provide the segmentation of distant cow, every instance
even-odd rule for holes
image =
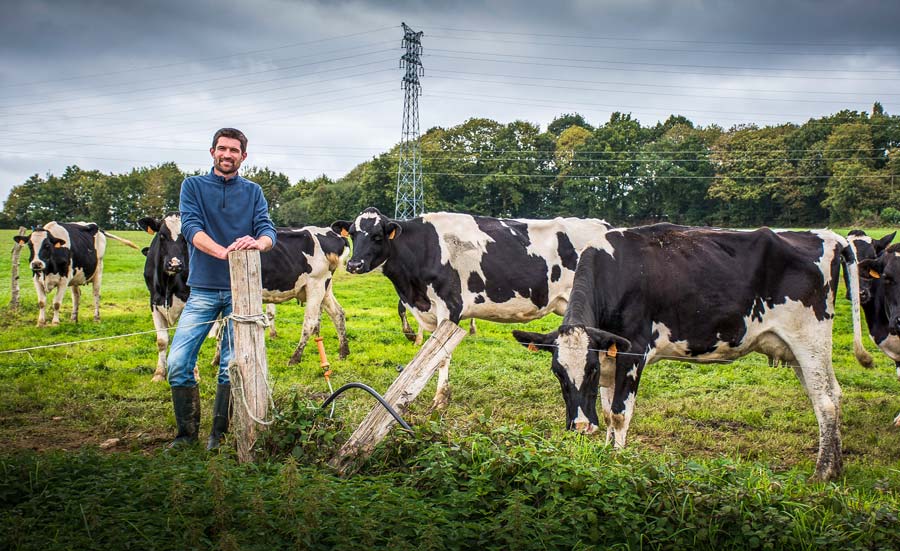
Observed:
[[[847,260],[852,289],[856,354],[866,354],[861,345],[856,262],[846,240],[831,231],[775,232],[768,229],[744,232],[662,225],[611,230],[582,252],[567,310],[560,329],[548,334],[514,331],[515,338],[525,346],[537,346],[553,352],[552,370],[561,383],[569,427],[589,434],[598,428],[596,405],[598,386],[609,439],[614,439],[616,447],[623,447],[634,411],[637,389],[644,366],[663,359],[677,359],[702,363],[735,359],[755,351],[792,366],[813,405],[819,427],[819,447],[815,475],[821,479],[833,478],[842,471],[840,424],[841,392],[831,364],[834,306],[842,255]],[[601,354],[607,348],[608,334],[595,334],[601,329],[630,341],[631,352]]]
[[[347,245],[346,239],[327,228],[308,226],[301,228],[277,228],[277,243],[270,251],[261,254],[262,287],[263,301],[267,303],[279,303],[294,299],[305,303],[304,320],[301,338],[289,361],[291,365],[299,362],[310,335],[318,335],[322,307],[328,313],[337,331],[339,342],[339,357],[343,359],[350,353],[345,326],[345,313],[333,294],[332,276]]]
[[[499,322],[523,322],[540,318],[550,313],[564,314],[580,249],[595,235],[609,227],[603,220],[567,218],[548,220],[501,219],[453,213],[433,213],[405,221],[388,219],[375,208],[367,208],[353,222],[337,221],[331,226],[335,231],[353,237],[354,252],[346,267],[349,273],[364,273],[380,268],[391,281],[403,304],[414,316],[423,330],[433,331],[441,321],[448,319],[456,323],[463,319],[481,319]],[[441,366],[433,407],[445,407],[449,400],[449,359]]]
[[[161,220],[150,217],[143,218],[137,223],[141,228],[154,236],[149,246],[141,251],[147,256],[144,268],[144,279],[150,295],[150,305],[155,329],[158,352],[158,359],[153,381],[165,381],[167,371],[166,356],[169,339],[169,329],[176,326],[190,292],[187,282],[189,271],[189,257],[186,239],[181,232],[181,218],[179,213],[171,213]],[[195,377],[199,375],[195,367]]]
[[[893,283],[885,282],[877,269],[860,268],[860,303],[865,316],[869,335],[882,352],[895,362],[897,376],[900,381],[900,336],[891,330],[891,325],[888,309],[888,294]],[[887,235],[880,239],[873,239],[860,230],[853,230],[848,235],[848,240],[853,244],[860,261],[871,261],[881,257],[895,236],[896,232]],[[900,413],[893,420],[894,426],[900,426]]]
[[[37,326],[46,326],[46,296],[54,290],[52,325],[59,325],[59,310],[67,287],[72,287],[73,312],[71,317],[72,321],[77,322],[81,291],[80,286],[91,283],[94,297],[94,321],[100,321],[100,293],[107,236],[119,241],[132,248],[138,248],[134,243],[99,229],[96,223],[60,223],[52,221],[43,226],[37,226],[29,236],[14,236],[14,240],[21,244],[27,243],[30,251],[30,265],[39,306]]]

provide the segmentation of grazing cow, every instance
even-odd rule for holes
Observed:
[[[106,236],[115,239],[133,248],[138,248],[134,243],[99,229],[96,223],[60,223],[52,221],[43,226],[39,226],[28,236],[14,236],[14,240],[21,244],[27,243],[30,251],[30,265],[33,275],[33,281],[38,299],[39,311],[37,324],[40,328],[46,325],[46,305],[47,295],[54,290],[52,325],[59,325],[59,310],[67,287],[72,287],[73,310],[71,320],[77,323],[79,305],[82,285],[92,284],[94,303],[94,321],[100,321],[100,295],[104,258],[106,247]]]
[[[146,257],[144,272],[144,277],[150,296],[150,306],[155,327],[158,352],[157,366],[152,380],[157,382],[165,380],[167,371],[166,354],[169,341],[169,330],[176,325],[189,295],[190,291],[187,281],[189,266],[187,241],[181,231],[181,218],[179,213],[171,213],[161,220],[150,217],[143,218],[137,223],[141,228],[154,236],[149,247],[142,250]],[[199,376],[195,366],[195,379]]]
[[[774,232],[766,228],[750,232],[730,231],[659,224],[640,228],[610,230],[583,251],[577,269],[568,307],[561,328],[548,334],[514,331],[515,338],[524,346],[537,346],[552,351],[552,370],[560,382],[567,411],[567,427],[591,434],[598,428],[596,405],[598,386],[609,440],[623,448],[634,410],[638,385],[644,366],[668,358],[702,363],[736,359],[754,351],[791,365],[813,405],[819,427],[819,447],[815,476],[826,480],[841,473],[840,405],[841,391],[831,365],[834,301],[843,255],[851,276],[856,353],[864,355],[859,324],[857,264],[846,240],[830,231]],[[629,340],[632,352],[597,354],[607,347],[597,328]]]
[[[391,281],[403,304],[414,316],[423,330],[432,331],[446,318],[456,323],[463,319],[481,319],[499,322],[525,322],[553,313],[564,314],[580,250],[590,238],[610,227],[604,221],[593,219],[558,218],[551,220],[500,219],[456,213],[433,213],[405,221],[388,219],[375,208],[367,208],[353,222],[337,221],[331,226],[334,231],[353,237],[354,253],[346,265],[349,273],[364,273],[380,268]],[[449,358],[441,365],[433,408],[445,407],[449,400]]]
[[[301,228],[277,228],[277,243],[270,251],[261,254],[262,287],[263,301],[267,303],[281,303],[292,299],[306,303],[302,333],[298,344],[289,361],[289,366],[299,362],[310,335],[318,335],[322,307],[328,313],[337,331],[339,342],[339,357],[343,360],[349,353],[345,324],[345,313],[333,294],[332,276],[340,263],[340,259],[347,245],[346,239],[326,228],[308,226]]]

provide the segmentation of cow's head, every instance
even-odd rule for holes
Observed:
[[[14,240],[20,244],[27,244],[30,252],[30,268],[35,275],[46,273],[52,266],[63,266],[69,261],[70,253],[66,240],[54,236],[41,226],[37,226],[30,236],[14,236]]]
[[[879,257],[860,261],[859,266],[860,273],[865,277],[877,280],[873,283],[879,286],[884,300],[885,313],[888,320],[888,328],[891,334],[900,336],[900,244],[890,245]]]
[[[373,206],[363,211],[352,223],[348,221],[335,221],[331,227],[335,232],[345,237],[350,236],[353,242],[353,253],[347,264],[347,270],[351,273],[366,273],[380,266],[389,258],[392,248],[391,241],[401,234],[402,229],[399,224],[383,215]]]
[[[181,231],[181,218],[179,213],[171,213],[161,220],[150,217],[143,218],[138,222],[139,228],[155,236],[145,254],[148,258],[148,262],[156,262],[156,268],[169,276],[173,276],[183,271],[187,272],[188,264],[188,249],[186,240]]]
[[[881,255],[894,239],[896,231],[886,235],[880,239],[874,239],[870,237],[862,230],[853,230],[848,233],[848,241],[852,242],[856,255],[858,261],[874,259]],[[875,293],[880,291],[879,286],[878,279],[874,278],[869,275],[868,270],[860,270],[860,303],[865,304],[871,301]]]
[[[624,352],[630,348],[630,342],[623,338],[597,328],[571,325],[563,325],[556,331],[546,334],[528,332],[515,330],[513,334],[517,341],[530,350],[546,351],[552,354],[552,371],[559,381],[566,407],[566,428],[588,434],[595,432],[600,425],[596,409],[596,402],[601,372],[601,357],[608,353],[612,356],[615,350]]]

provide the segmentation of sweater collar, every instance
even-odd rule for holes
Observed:
[[[226,184],[231,184],[235,183],[240,180],[240,175],[236,174],[233,176],[227,179],[215,173],[214,168],[211,169],[208,175],[216,181],[216,182]]]

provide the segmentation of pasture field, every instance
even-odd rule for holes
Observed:
[[[295,304],[278,305],[278,338],[268,341],[268,361],[278,415],[254,465],[238,465],[229,445],[215,455],[198,448],[174,453],[163,451],[175,431],[168,384],[149,381],[157,361],[141,253],[110,239],[105,265],[100,323],[91,322],[91,290],[84,288],[79,324],[70,322],[71,292],[67,293],[58,327],[36,328],[36,301],[24,249],[21,261],[21,307],[10,312],[10,254],[0,257],[0,549],[362,549],[502,549],[681,548],[900,549],[900,428],[891,425],[900,408],[900,386],[892,363],[865,337],[876,367],[865,370],[853,358],[849,303],[838,293],[833,362],[843,393],[844,478],[832,483],[809,483],[818,442],[814,413],[791,368],[769,366],[761,354],[719,366],[664,361],[646,368],[626,451],[612,452],[599,437],[585,438],[563,431],[564,411],[559,385],[549,370],[549,355],[529,353],[512,339],[511,329],[553,330],[561,319],[554,316],[519,326],[478,322],[478,332],[456,348],[451,368],[452,404],[444,412],[429,412],[434,380],[405,417],[416,429],[414,436],[395,431],[353,478],[339,479],[324,463],[375,403],[367,394],[351,391],[338,398],[334,420],[313,407],[328,395],[313,342],[298,366],[286,366],[302,326],[302,308]],[[395,292],[382,274],[353,275],[338,271],[334,293],[346,311],[351,355],[339,361],[335,331],[326,315],[321,325],[336,387],[346,382],[361,381],[383,392],[417,349],[400,333]],[[215,383],[212,341],[205,344],[200,357],[203,440],[209,431]],[[112,232],[146,246],[151,236],[140,232]],[[13,231],[3,230],[0,239],[11,249]]]

